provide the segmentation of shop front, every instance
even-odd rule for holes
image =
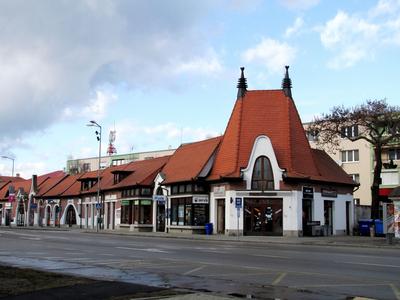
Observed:
[[[200,233],[205,233],[205,226],[209,221],[209,195],[189,195],[191,196],[179,197],[173,197],[171,200],[171,220],[170,231],[173,232]]]
[[[121,199],[121,217],[120,228],[128,228],[132,231],[152,231],[153,227],[152,221],[153,217],[152,205],[153,203],[152,199]]]
[[[283,221],[282,217],[283,201],[282,199],[254,198],[245,198],[244,203],[244,235],[261,235],[278,236],[282,236],[283,232]]]

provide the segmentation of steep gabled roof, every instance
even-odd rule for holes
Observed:
[[[181,145],[172,156],[162,171],[166,176],[164,182],[166,184],[196,180],[216,150],[221,140],[221,137],[216,137],[202,141]]]
[[[216,157],[215,163],[209,179],[214,180],[222,178],[236,178],[240,177],[240,170],[247,167],[248,161],[256,138],[261,135],[265,135],[270,138],[280,167],[287,170],[288,173],[296,172],[312,175],[319,175],[312,157],[311,150],[307,140],[298,114],[292,99],[286,96],[283,90],[260,90],[258,91],[248,91],[243,98],[237,99]]]
[[[214,165],[208,180],[218,180],[240,178],[242,169],[247,167],[254,143],[258,136],[264,135],[270,138],[278,163],[279,167],[286,170],[287,178],[303,178],[349,184],[354,184],[353,180],[349,181],[348,175],[328,156],[312,150],[308,142],[296,107],[291,97],[286,96],[283,90],[260,90],[256,91],[247,91],[243,97],[237,99],[216,156]],[[329,169],[335,170],[330,174]]]
[[[311,179],[329,182],[339,183],[356,186],[357,184],[353,181],[352,177],[345,172],[325,151],[316,149],[312,149],[313,156],[319,173],[319,176]]]

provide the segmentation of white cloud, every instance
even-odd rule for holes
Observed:
[[[306,10],[311,8],[317,5],[320,1],[321,0],[279,0],[280,3],[286,7],[293,10]]]
[[[188,78],[194,74],[216,72],[222,68],[217,56],[202,55],[213,52],[205,41],[207,32],[202,32],[201,25],[204,16],[209,12],[210,1],[193,2],[181,1],[133,1],[125,0],[115,1],[107,0],[101,1],[87,0],[74,2],[45,0],[33,3],[23,3],[19,1],[0,1],[0,150],[12,147],[7,140],[26,136],[33,132],[42,130],[60,120],[60,115],[67,116],[77,109],[96,113],[100,115],[104,114],[108,102],[99,98],[94,103],[90,96],[105,84],[116,85],[121,84],[132,89],[169,88],[178,82],[177,76]],[[170,72],[177,65],[181,66],[182,73]]]
[[[288,65],[294,60],[296,53],[296,49],[286,43],[279,42],[279,41],[268,38],[264,38],[260,43],[252,48],[247,49],[242,55],[243,60],[248,63],[252,63],[261,64],[265,66],[269,72],[276,72],[281,73],[283,66]]]
[[[199,57],[195,57],[188,61],[179,63],[175,69],[175,73],[194,73],[211,75],[219,73],[223,70],[222,64],[221,64],[219,59],[214,51],[210,50],[205,56]]]
[[[285,37],[288,38],[298,33],[302,28],[304,24],[304,22],[302,18],[301,17],[297,17],[293,25],[287,28],[285,32]]]
[[[369,12],[370,16],[373,17],[389,15],[394,15],[398,13],[400,9],[400,0],[379,0],[376,6],[373,7]]]
[[[373,59],[377,52],[385,47],[392,46],[400,46],[400,0],[380,0],[377,4],[365,13],[349,14],[343,11],[339,11],[332,19],[327,21],[322,27],[316,28],[320,35],[321,42],[324,47],[332,52],[333,56],[328,63],[329,67],[337,69],[350,67],[363,60],[368,59]]]
[[[94,119],[98,120],[103,118],[106,114],[108,108],[110,104],[116,101],[117,97],[115,94],[108,93],[104,91],[98,91],[100,90],[96,91],[96,97],[91,99],[89,105],[84,108],[82,114],[82,116],[84,116],[90,119]]]
[[[351,16],[344,12],[339,11],[334,18],[328,21],[320,30],[320,38],[323,46],[328,49],[336,53],[336,55],[329,61],[328,66],[335,69],[348,67],[352,66],[361,60],[370,57],[372,57],[375,44],[379,37],[379,32],[380,26],[378,25],[355,16]]]

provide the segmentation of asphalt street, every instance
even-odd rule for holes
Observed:
[[[191,240],[187,239],[87,233],[76,231],[44,231],[0,229],[0,263],[34,268],[68,274],[81,275],[99,279],[114,280],[163,287],[170,287],[215,293],[215,294],[258,298],[319,299],[342,299],[354,297],[366,297],[378,299],[400,299],[400,260],[399,249],[310,245],[210,240]]]

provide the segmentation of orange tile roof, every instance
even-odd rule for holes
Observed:
[[[221,137],[217,137],[201,141],[182,145],[177,149],[163,169],[162,171],[166,176],[164,183],[167,184],[178,182],[192,181],[196,179],[216,150],[221,140]]]
[[[341,183],[349,185],[357,185],[353,180],[351,176],[346,173],[325,151],[320,150],[316,149],[312,149],[313,157],[320,175],[314,180],[319,180],[329,182]]]
[[[65,196],[74,195],[78,195],[79,193],[81,184],[78,180],[81,175],[82,177],[82,173],[77,175],[68,175],[64,177],[61,181],[46,192],[39,195],[45,198],[57,198],[64,195],[65,192]]]
[[[168,161],[171,156],[165,156],[146,160],[134,161],[125,165],[122,169],[120,165],[119,168],[111,168],[105,175],[101,182],[101,190],[109,190],[138,185],[145,186],[151,186],[153,183],[156,176]],[[119,171],[130,174],[120,182],[114,185],[114,173]]]
[[[321,178],[320,170],[316,163],[313,152],[307,140],[298,112],[292,99],[286,96],[283,90],[259,90],[255,91],[248,91],[243,98],[238,98],[233,109],[232,113],[216,156],[214,165],[208,180],[220,180],[224,178],[240,178],[240,171],[247,167],[253,146],[256,138],[261,135],[265,135],[270,138],[279,165],[282,169],[286,169],[288,176]],[[342,181],[339,175],[335,179]]]

